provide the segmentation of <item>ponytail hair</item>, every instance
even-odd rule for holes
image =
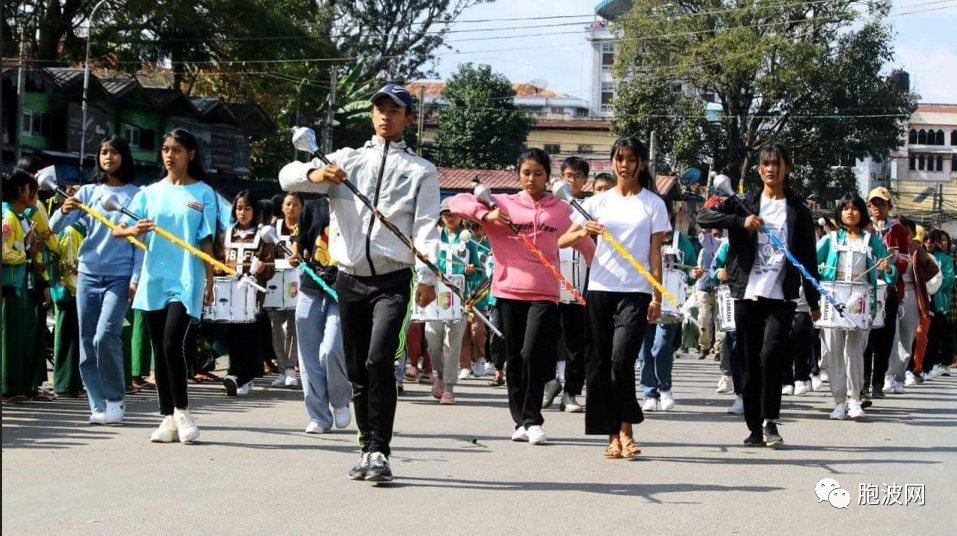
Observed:
[[[2,175],[2,198],[3,202],[11,202],[19,198],[21,189],[26,186],[31,196],[36,193],[39,188],[37,181],[31,173],[24,169],[19,168],[15,168]]]
[[[185,129],[179,128],[175,128],[163,136],[162,141],[172,139],[183,146],[188,151],[194,151],[194,155],[193,159],[189,161],[187,169],[188,176],[196,180],[210,183],[207,175],[201,163],[202,159],[197,140],[191,132]],[[161,178],[165,178],[169,172],[164,167]]]
[[[649,167],[649,154],[647,149],[642,142],[632,136],[624,136],[617,139],[611,149],[610,158],[613,162],[621,149],[628,149],[638,160],[639,164],[644,163],[644,168],[638,172],[637,179],[642,188],[648,189],[653,192],[657,193],[655,181],[650,172]]]

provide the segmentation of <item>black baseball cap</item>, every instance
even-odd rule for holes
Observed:
[[[393,100],[397,105],[406,107],[410,113],[414,107],[413,100],[410,92],[403,86],[396,84],[387,84],[371,97],[370,102],[375,103],[375,101],[384,96],[387,96]]]

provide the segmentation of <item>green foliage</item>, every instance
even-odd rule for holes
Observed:
[[[493,73],[489,65],[473,66],[470,62],[459,66],[458,70],[450,77],[440,96],[446,105],[440,108],[438,114],[439,133],[436,138],[433,160],[437,165],[462,168],[503,169],[514,165],[523,148],[533,121],[526,112],[516,107],[513,100],[515,92],[510,81],[503,75]]]
[[[765,0],[703,0],[692,3],[661,0],[634,0],[631,12],[623,17],[616,29],[623,38],[616,49],[616,74],[623,82],[614,124],[619,131],[654,128],[669,161],[679,165],[712,156],[715,169],[736,178],[755,179],[754,158],[759,146],[776,140],[791,146],[796,164],[795,187],[800,193],[828,199],[853,187],[849,168],[857,157],[883,158],[898,147],[915,103],[886,78],[885,65],[892,60],[891,31],[884,19],[891,5],[887,0],[868,2],[866,12],[859,12],[861,4],[852,0],[811,1],[769,5]],[[683,95],[666,95],[673,81],[681,81],[701,94],[714,94],[722,110],[715,123],[705,122],[700,108]],[[676,116],[669,118],[652,118],[655,114]]]

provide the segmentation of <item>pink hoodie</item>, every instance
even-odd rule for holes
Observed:
[[[550,301],[558,304],[560,284],[549,269],[542,264],[538,256],[525,247],[508,226],[499,222],[489,223],[482,222],[482,217],[490,211],[471,194],[463,193],[450,198],[450,209],[454,214],[484,224],[495,260],[492,287],[492,295],[499,298],[528,301]],[[493,195],[494,201],[510,215],[512,222],[542,250],[553,266],[559,267],[558,238],[570,228],[572,207],[549,193],[536,202],[525,191],[510,195],[498,194]],[[579,240],[573,247],[584,255],[586,262],[590,265],[595,249],[593,240]]]

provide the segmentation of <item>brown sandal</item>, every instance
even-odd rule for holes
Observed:
[[[622,448],[621,457],[627,459],[633,458],[641,454],[640,446],[635,442],[633,438],[625,436],[621,436],[621,440]]]
[[[622,458],[622,454],[621,443],[616,442],[609,445],[605,450],[603,454],[605,459],[618,459]]]

